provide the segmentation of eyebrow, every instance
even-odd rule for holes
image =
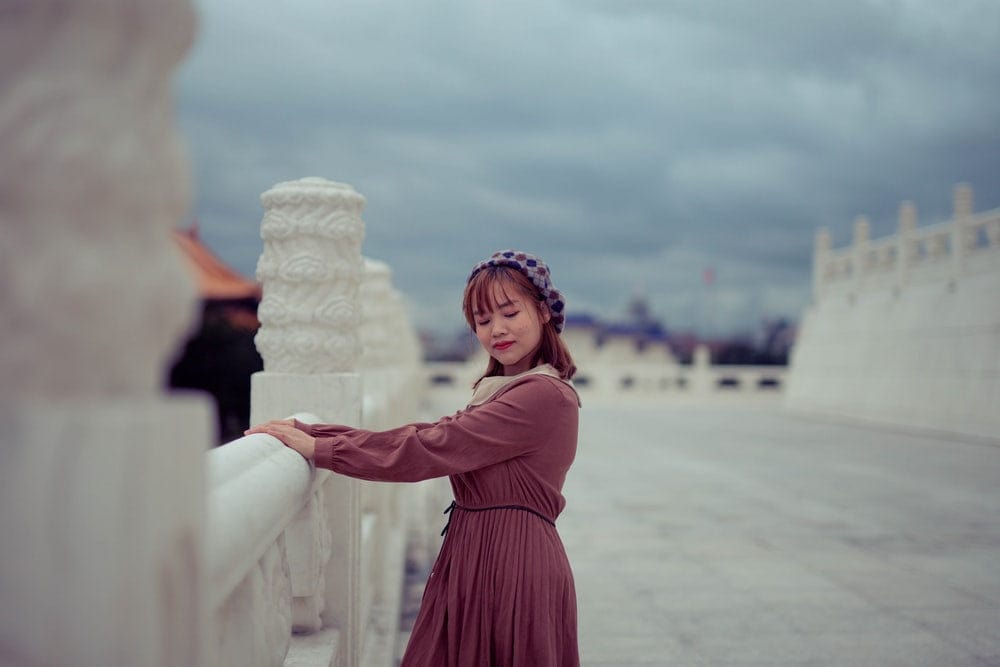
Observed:
[[[508,301],[501,304],[497,304],[496,309],[504,308],[516,305],[512,301]],[[474,310],[473,313],[475,315],[480,315],[484,314],[483,311],[478,310]]]

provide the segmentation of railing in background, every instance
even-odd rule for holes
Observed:
[[[814,260],[813,298],[801,317],[790,366],[784,406],[800,411],[966,435],[996,441],[1000,426],[995,403],[1000,387],[1000,311],[995,307],[1000,296],[1000,209],[973,214],[971,187],[959,184],[954,190],[953,216],[946,222],[918,229],[915,206],[905,201],[900,207],[898,233],[872,241],[867,218],[855,220],[853,244],[833,251],[828,231],[817,231]]]
[[[780,396],[783,392],[787,370],[785,366],[711,365],[707,347],[699,346],[695,352],[694,364],[688,365],[669,363],[594,363],[580,366],[573,381],[583,401],[589,398],[654,398],[658,400],[689,399],[700,400],[724,398],[766,398]],[[442,362],[426,363],[423,372],[423,381],[428,391],[467,393],[472,383],[482,373],[484,365],[478,357],[468,362]]]
[[[966,184],[957,184],[953,193],[953,212],[951,220],[921,228],[917,227],[917,212],[913,202],[900,203],[897,233],[874,241],[870,239],[870,221],[865,215],[855,218],[852,246],[833,250],[829,230],[820,229],[815,238],[813,286],[814,301],[837,295],[853,296],[866,288],[891,286],[896,290],[905,289],[909,283],[948,280],[953,287],[965,272],[977,270],[982,257],[995,253],[1000,246],[1000,208],[974,215],[972,188]]]

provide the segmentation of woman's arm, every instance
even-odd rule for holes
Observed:
[[[317,439],[315,447],[315,465],[357,478],[384,481],[415,481],[471,471],[520,456],[545,445],[555,429],[568,420],[567,411],[572,410],[575,419],[576,404],[568,401],[552,379],[534,376],[509,387],[494,399],[432,424],[413,424],[379,432],[356,429]]]
[[[491,401],[433,423],[412,424],[385,431],[372,431],[333,425],[311,425],[307,433],[286,422],[268,422],[250,431],[266,432],[278,438],[307,458],[314,459],[317,466],[357,478],[384,481],[416,481],[474,470],[522,455],[546,444],[555,429],[569,425],[575,417],[577,405],[567,399],[554,381],[543,376],[532,376],[509,387]]]

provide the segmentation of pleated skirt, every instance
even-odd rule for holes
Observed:
[[[509,667],[517,666],[578,667],[576,596],[571,568],[556,528],[530,512],[514,509],[500,509],[481,512],[455,511],[424,592],[420,609],[401,665],[405,667]]]

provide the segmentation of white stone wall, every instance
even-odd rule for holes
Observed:
[[[916,211],[910,202],[900,206],[900,233],[885,239],[869,240],[867,220],[856,220],[854,245],[841,251],[830,250],[828,233],[818,234],[815,264],[814,300],[804,314],[793,353],[786,404],[791,408],[889,423],[1000,439],[1000,351],[1000,210],[973,215],[970,189],[959,185],[955,195],[955,214],[952,221],[924,228],[916,227]]]

